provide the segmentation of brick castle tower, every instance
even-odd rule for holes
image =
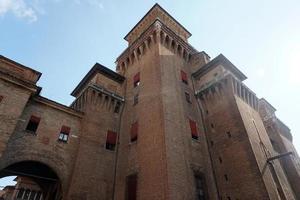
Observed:
[[[287,200],[300,199],[300,160],[292,142],[292,136],[288,127],[277,118],[273,106],[264,99],[259,99],[243,82],[247,77],[222,54],[212,59],[203,51],[199,52],[188,43],[191,33],[187,30],[159,5],[155,4],[149,11],[125,37],[129,47],[117,58],[117,73],[97,63],[92,68],[73,91],[74,101],[70,106],[65,106],[41,96],[41,88],[35,84],[42,74],[2,56],[0,56],[0,177],[11,175],[26,177],[37,183],[43,191],[43,199],[98,200],[205,200],[212,199],[233,200],[256,199]],[[25,199],[36,193],[23,191],[17,195]]]

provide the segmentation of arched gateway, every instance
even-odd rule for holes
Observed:
[[[58,176],[49,166],[40,162],[34,161],[20,161],[22,162],[17,162],[1,169],[0,172],[0,178],[2,178],[8,176],[26,177],[31,179],[33,181],[41,188],[42,198],[44,200],[61,200],[62,198],[62,190],[60,178]],[[23,194],[19,195],[18,193],[23,193],[23,190],[18,190],[20,191],[16,191],[16,195],[22,196]]]

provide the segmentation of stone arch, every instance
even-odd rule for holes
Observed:
[[[30,178],[34,182],[40,187],[43,196],[43,200],[60,200],[63,198],[64,192],[61,179],[56,171],[49,165],[39,161],[30,160],[23,159],[25,160],[21,160],[13,162],[8,162],[9,164],[1,166],[0,173],[0,178],[8,176],[13,176]]]

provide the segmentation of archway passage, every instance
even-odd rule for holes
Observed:
[[[62,199],[62,195],[61,182],[58,176],[57,175],[51,168],[44,164],[39,162],[33,161],[22,161],[24,162],[19,162],[11,165],[5,168],[0,171],[0,178],[2,178],[8,176],[26,177],[29,178],[37,184],[41,188],[42,192],[43,200],[60,200]]]

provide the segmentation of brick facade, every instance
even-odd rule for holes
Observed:
[[[166,200],[225,199],[229,200],[246,199],[299,199],[300,189],[299,165],[300,161],[292,142],[292,137],[289,130],[274,114],[275,110],[266,100],[258,98],[243,82],[247,77],[224,56],[220,55],[212,60],[204,51],[199,52],[187,42],[191,34],[159,5],[155,5],[125,37],[129,44],[128,48],[117,58],[116,72],[96,63],[73,91],[74,101],[70,106],[65,106],[41,96],[41,88],[35,84],[42,74],[2,56],[0,56],[0,176],[15,175],[27,175],[35,178],[38,183],[47,187],[43,196],[47,199],[96,200],[135,200]],[[33,132],[28,130],[28,124],[33,115],[37,120],[37,129]],[[42,170],[31,170],[33,165]]]

